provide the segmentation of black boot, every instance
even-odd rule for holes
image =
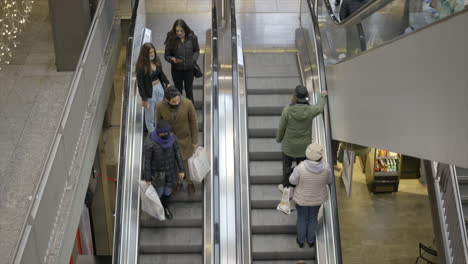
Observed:
[[[303,248],[304,247],[304,243],[299,242],[299,241],[296,237],[296,242],[300,248]]]
[[[163,205],[166,219],[169,220],[173,219],[173,215],[168,206],[168,200],[170,196],[163,195],[160,200],[161,200],[161,204]]]

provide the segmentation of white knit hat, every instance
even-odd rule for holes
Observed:
[[[323,146],[320,144],[313,143],[309,145],[306,150],[306,155],[307,159],[316,161],[322,158],[323,152]]]

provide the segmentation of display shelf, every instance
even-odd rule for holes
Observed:
[[[366,182],[368,186],[370,191],[374,193],[393,192],[398,192],[399,181],[401,172],[401,155],[393,152],[372,148],[368,155],[366,165]]]

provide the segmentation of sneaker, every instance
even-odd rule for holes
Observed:
[[[315,242],[310,243],[308,242],[307,242],[310,248],[314,247],[315,246]]]
[[[284,189],[284,188],[283,184],[279,184],[278,186],[278,190],[282,193]]]
[[[296,237],[296,242],[300,248],[303,248],[304,247],[304,243],[300,243],[298,239]]]
[[[189,194],[194,194],[195,192],[195,187],[193,183],[191,183],[187,185],[187,190]]]
[[[165,207],[164,210],[166,219],[169,220],[173,219],[173,215],[169,208],[167,207]]]

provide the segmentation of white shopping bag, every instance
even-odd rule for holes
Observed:
[[[281,202],[278,204],[277,209],[278,210],[284,213],[289,215],[291,213],[291,209],[290,196],[291,188],[285,187],[284,189],[283,187],[283,192]]]
[[[188,160],[188,162],[191,180],[197,182],[201,182],[208,173],[210,172],[211,166],[208,156],[204,148],[199,146],[195,152]]]
[[[148,183],[144,181],[140,181],[141,206],[142,210],[147,213],[151,216],[161,221],[165,221],[165,212],[158,195],[152,184],[148,184]]]

